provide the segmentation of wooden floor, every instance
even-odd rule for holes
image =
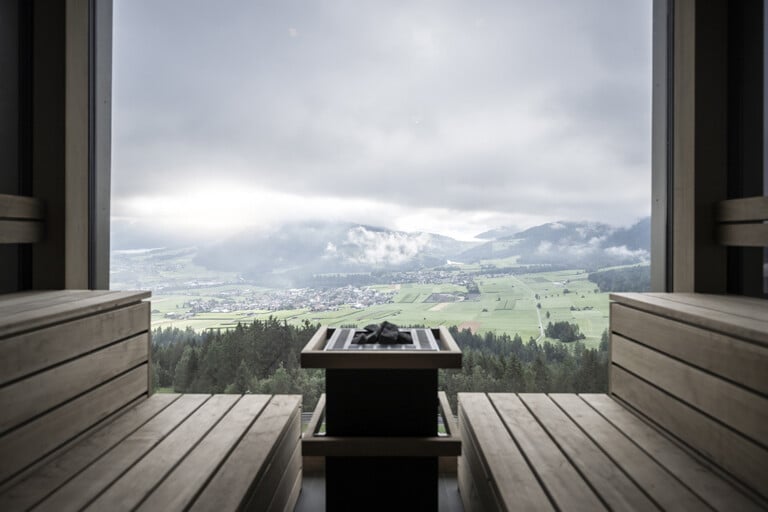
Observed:
[[[763,510],[764,503],[757,503],[700,459],[696,458],[607,395],[466,393],[459,395],[459,419],[463,445],[459,465],[459,481],[466,510],[476,510]]]
[[[302,489],[294,512],[323,512],[326,510],[325,503],[325,480],[323,474],[304,474],[303,479]],[[440,512],[464,512],[464,510],[458,490],[458,483],[455,475],[445,474],[440,474],[438,482],[438,492],[439,508]],[[407,507],[403,507],[403,512],[407,511]],[[364,510],[366,507],[362,507],[358,510]]]

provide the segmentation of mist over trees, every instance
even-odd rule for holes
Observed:
[[[300,369],[299,360],[300,351],[319,326],[307,322],[295,325],[271,318],[245,325],[239,324],[229,331],[198,333],[190,329],[160,328],[153,330],[152,358],[154,386],[181,392],[220,393],[288,393],[303,394],[304,410],[313,410],[325,386],[323,369]],[[608,335],[605,331],[598,349],[588,348],[579,341],[567,344],[547,341],[539,344],[532,338],[525,342],[517,335],[487,333],[482,335],[454,327],[448,328],[463,352],[463,369],[439,371],[439,388],[447,392],[454,408],[457,393],[465,391],[510,392],[607,392],[608,370]],[[580,335],[576,325],[575,334]]]

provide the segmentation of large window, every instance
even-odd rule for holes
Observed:
[[[410,2],[261,2],[195,3],[115,0],[111,287],[152,289],[159,387],[181,389],[279,390],[304,378],[305,391],[316,384],[296,369],[296,350],[318,324],[362,326],[387,320],[400,325],[449,325],[466,352],[466,371],[445,377],[444,386],[456,389],[604,390],[608,319],[608,292],[649,289],[650,221],[651,6],[649,2]],[[293,344],[277,347],[278,339],[291,339]]]

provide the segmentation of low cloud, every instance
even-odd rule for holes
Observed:
[[[291,200],[292,212],[267,199],[249,203],[246,213],[229,217],[229,223],[273,224],[303,218],[337,218],[410,230],[451,229],[455,233],[480,232],[507,222],[523,227],[560,219],[588,219],[626,225],[650,211],[650,79],[651,3],[632,0],[534,1],[357,2],[265,1],[135,0],[116,2],[114,19],[113,194],[115,206],[165,198],[181,205],[190,194],[207,198],[193,203],[197,212],[179,217],[185,229],[196,229],[193,217],[214,218],[240,199],[217,195],[208,183],[213,180]],[[440,212],[438,220],[426,220],[426,212]],[[355,201],[375,208],[348,208]],[[303,207],[323,202],[321,211]],[[227,220],[214,221],[226,228]]]
[[[643,249],[633,250],[628,249],[625,245],[620,246],[614,246],[603,249],[608,256],[621,257],[627,259],[646,261],[650,261],[650,255],[648,251]]]
[[[353,228],[348,231],[346,240],[342,247],[342,253],[349,262],[374,265],[399,265],[410,261],[429,245],[431,238],[428,234],[409,235],[405,233],[373,231],[361,226]]]

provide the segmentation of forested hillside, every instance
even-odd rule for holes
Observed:
[[[305,411],[313,410],[319,396],[324,390],[324,371],[314,369],[300,369],[299,364],[300,351],[318,327],[307,322],[297,326],[271,318],[265,321],[258,321],[224,332],[197,333],[190,329],[183,331],[175,328],[157,329],[153,332],[153,379],[155,387],[170,388],[178,392],[233,393],[303,393]],[[514,392],[607,392],[607,331],[603,335],[599,349],[588,349],[580,342],[566,344],[546,341],[539,343],[531,339],[524,343],[519,335],[512,336],[489,333],[482,336],[451,326],[450,331],[464,354],[462,370],[441,370],[439,378],[440,389],[445,390],[455,406],[456,393],[464,391]]]
[[[650,265],[643,265],[641,266],[629,267],[592,272],[588,276],[588,280],[597,284],[601,292],[646,292],[650,290]]]

